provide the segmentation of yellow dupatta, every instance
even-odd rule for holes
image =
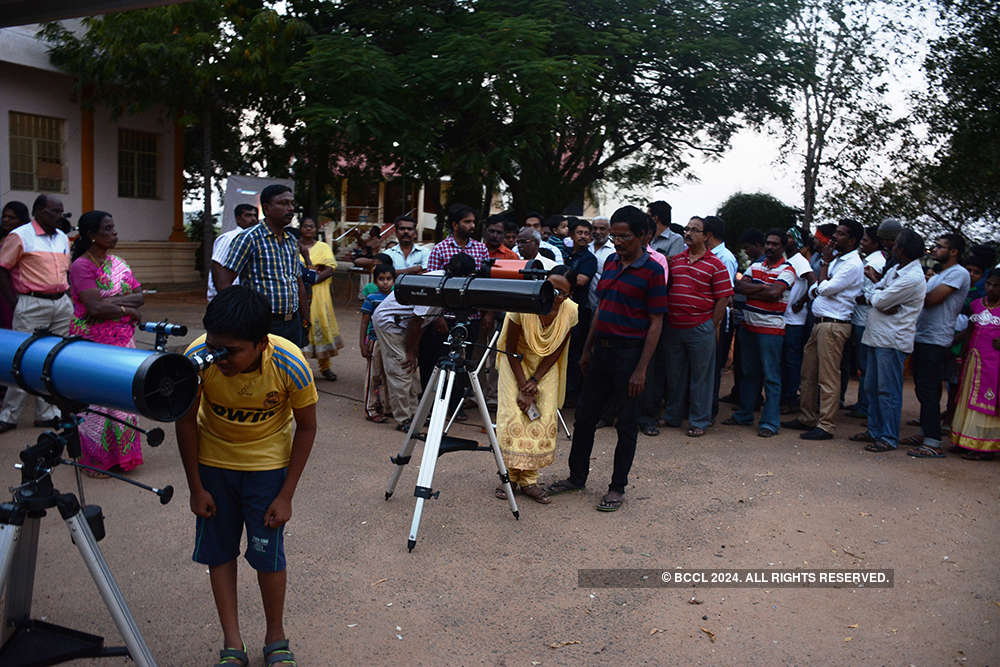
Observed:
[[[578,322],[578,305],[567,298],[560,306],[556,318],[547,326],[543,326],[540,317],[535,314],[507,313],[498,343],[502,346],[506,344],[510,321],[521,325],[522,332],[516,352],[524,355],[523,364],[527,375],[532,375],[544,358],[556,352],[568,337],[571,330]],[[556,371],[558,375],[558,395],[556,406],[561,407],[564,401],[568,360],[569,345],[566,345],[556,363],[549,372]],[[507,371],[511,373],[507,356],[498,352],[498,366],[502,363],[507,365]]]

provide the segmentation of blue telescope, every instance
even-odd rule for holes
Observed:
[[[175,421],[188,412],[197,394],[198,378],[196,367],[182,355],[101,344],[78,338],[65,338],[46,332],[29,333],[0,329],[0,383],[19,387],[30,393],[78,404],[95,404],[137,413],[156,421]]]

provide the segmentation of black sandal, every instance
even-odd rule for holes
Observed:
[[[896,448],[881,440],[877,440],[865,446],[863,450],[871,452],[880,453],[896,450]]]
[[[562,479],[547,485],[546,490],[549,495],[557,495],[563,493],[583,490],[586,486],[578,486],[571,483],[569,479]]]
[[[266,666],[270,667],[273,665],[297,665],[293,654],[289,648],[289,643],[287,639],[283,639],[271,643],[264,647],[263,652]]]
[[[645,424],[640,426],[640,430],[644,435],[652,437],[659,435],[660,431],[655,424]]]
[[[233,667],[238,664],[241,667],[246,667],[249,663],[245,644],[242,649],[228,648],[223,648],[219,653],[219,661],[215,667]]]

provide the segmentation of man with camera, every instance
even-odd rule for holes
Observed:
[[[36,198],[32,208],[33,222],[13,229],[4,240],[0,252],[0,290],[9,303],[14,304],[12,328],[19,331],[31,332],[38,328],[45,328],[58,335],[67,336],[74,307],[68,295],[68,272],[70,265],[70,250],[67,236],[58,226],[66,221],[62,201],[54,196],[42,194]],[[0,412],[0,434],[16,428],[27,393],[18,388],[8,387]],[[51,426],[59,416],[59,409],[37,396],[34,426]]]
[[[625,206],[614,213],[611,219],[611,237],[618,252],[607,260],[597,291],[599,303],[579,362],[584,375],[583,390],[578,405],[569,462],[570,476],[550,485],[547,490],[550,495],[583,489],[588,477],[596,427],[604,406],[615,400],[620,400],[617,427],[618,440],[615,451],[612,476],[608,491],[596,507],[597,511],[612,512],[621,507],[635,453],[638,428],[639,398],[645,386],[647,368],[660,338],[663,316],[667,308],[667,294],[664,269],[645,252],[644,242],[649,217],[635,206]]]

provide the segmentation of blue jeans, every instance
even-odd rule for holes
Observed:
[[[801,381],[801,373],[803,358],[803,351],[805,343],[808,337],[809,329],[808,325],[786,325],[784,338],[782,346],[781,367],[782,396],[781,405],[788,405],[796,402]]]
[[[762,380],[765,392],[765,399],[762,409],[759,427],[777,433],[780,425],[781,365],[784,336],[775,334],[765,334],[753,332],[744,328],[740,336],[742,370],[740,396],[740,407],[732,416],[736,421],[749,424],[753,422],[753,412]]]
[[[876,440],[881,441],[894,448],[898,447],[902,400],[903,370],[907,354],[894,348],[865,347],[867,352],[865,383],[864,387],[867,400],[867,415],[868,433]]]

